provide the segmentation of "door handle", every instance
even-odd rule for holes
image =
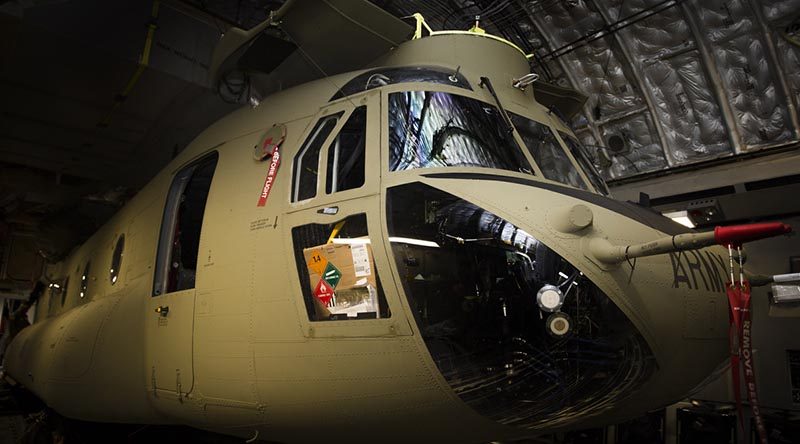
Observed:
[[[335,215],[337,214],[339,210],[338,206],[330,206],[332,207],[327,207],[317,210],[317,213],[321,214],[330,215]]]
[[[159,314],[163,317],[165,317],[167,316],[169,311],[169,307],[167,306],[158,306],[155,310],[155,312]]]

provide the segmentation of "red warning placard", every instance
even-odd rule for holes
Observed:
[[[334,290],[325,280],[321,279],[314,290],[314,296],[318,298],[325,306],[329,306],[330,302],[334,295]]]

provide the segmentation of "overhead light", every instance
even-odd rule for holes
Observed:
[[[403,243],[413,245],[428,247],[438,248],[440,247],[438,243],[431,241],[424,240],[420,239],[401,237],[389,237],[389,242],[399,243]]]
[[[693,229],[695,225],[689,217],[687,211],[678,211],[674,212],[663,213],[663,216],[667,217],[680,224]]]
[[[345,244],[356,245],[369,244],[371,239],[366,238],[334,238],[332,241],[333,244]]]

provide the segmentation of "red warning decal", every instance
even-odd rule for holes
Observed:
[[[334,295],[334,290],[324,279],[320,279],[314,291],[314,295],[326,306],[330,306],[330,302]]]
[[[274,184],[275,179],[280,163],[280,159],[279,146],[275,145],[272,151],[271,157],[271,161],[265,181],[257,206],[261,207],[265,206],[267,199]]]

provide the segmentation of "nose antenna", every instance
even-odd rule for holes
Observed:
[[[719,245],[736,247],[751,241],[792,233],[792,227],[783,223],[776,222],[774,223],[759,223],[739,225],[725,227],[719,226],[712,231],[701,233],[688,233],[665,237],[644,243],[620,246],[611,244],[608,240],[600,238],[593,239],[590,243],[589,248],[593,256],[600,261],[609,265],[636,258],[670,253],[701,248],[715,245]]]

